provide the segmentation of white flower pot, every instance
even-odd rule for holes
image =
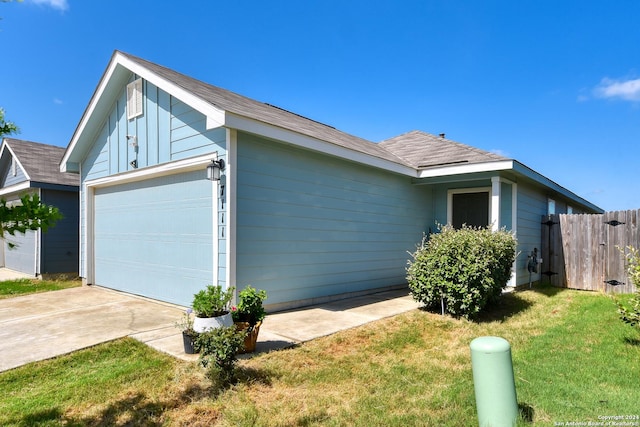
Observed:
[[[222,327],[226,327],[233,326],[234,322],[231,313],[224,314],[226,315],[216,317],[208,318],[195,317],[194,319],[193,328],[196,332],[200,333],[206,330],[214,329]]]

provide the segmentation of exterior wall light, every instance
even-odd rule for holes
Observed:
[[[211,162],[207,167],[207,179],[211,181],[219,181],[220,179],[221,172],[225,167],[225,163],[223,159],[213,160]]]

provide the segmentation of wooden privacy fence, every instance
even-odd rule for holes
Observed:
[[[630,280],[627,270],[627,262],[628,246],[640,248],[640,234],[638,230],[638,220],[640,210],[606,212],[602,214],[558,214],[543,216],[542,223],[542,247],[541,255],[543,262],[540,267],[542,274],[555,286],[586,290],[622,293],[634,292],[636,288]]]

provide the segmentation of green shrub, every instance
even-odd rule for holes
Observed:
[[[206,318],[221,316],[229,312],[229,304],[233,297],[235,288],[233,287],[224,290],[221,285],[207,285],[205,289],[198,292],[194,295],[192,306],[194,312],[197,317]]]
[[[431,235],[429,239],[423,241],[409,262],[407,279],[414,299],[432,309],[444,303],[445,311],[455,316],[470,318],[480,312],[488,302],[498,297],[509,281],[516,251],[516,240],[512,233],[502,230],[494,232],[487,228],[473,228],[467,227],[457,230],[449,226],[443,226],[439,233]]]
[[[616,301],[620,318],[624,323],[636,328],[640,333],[640,254],[638,249],[630,246],[629,248],[629,253],[626,255],[628,263],[628,272],[631,280],[637,289],[635,295],[630,300],[631,307],[627,307],[619,301]]]
[[[237,355],[238,351],[244,348],[245,331],[238,330],[234,325],[230,326],[207,330],[199,334],[196,339],[196,345],[200,353],[200,363],[203,367],[208,369],[207,374],[208,378],[218,387],[224,387],[234,382],[235,378],[235,367],[237,360]]]

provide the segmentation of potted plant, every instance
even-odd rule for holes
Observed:
[[[219,285],[208,285],[205,289],[200,291],[194,295],[192,306],[195,316],[193,328],[195,332],[200,333],[210,329],[233,325],[233,320],[229,310],[229,304],[233,297],[234,293],[234,286],[225,290]]]
[[[192,316],[193,311],[190,307],[184,313],[180,320],[176,321],[175,324],[176,327],[181,330],[183,339],[184,350],[186,354],[196,354],[195,341],[198,335],[195,331],[193,327],[194,320]]]
[[[249,285],[239,292],[238,297],[238,305],[232,308],[232,316],[237,329],[244,330],[246,334],[245,345],[243,353],[251,352],[255,351],[258,336],[260,327],[266,315],[263,305],[263,301],[267,298],[267,294],[265,290],[258,290]]]

